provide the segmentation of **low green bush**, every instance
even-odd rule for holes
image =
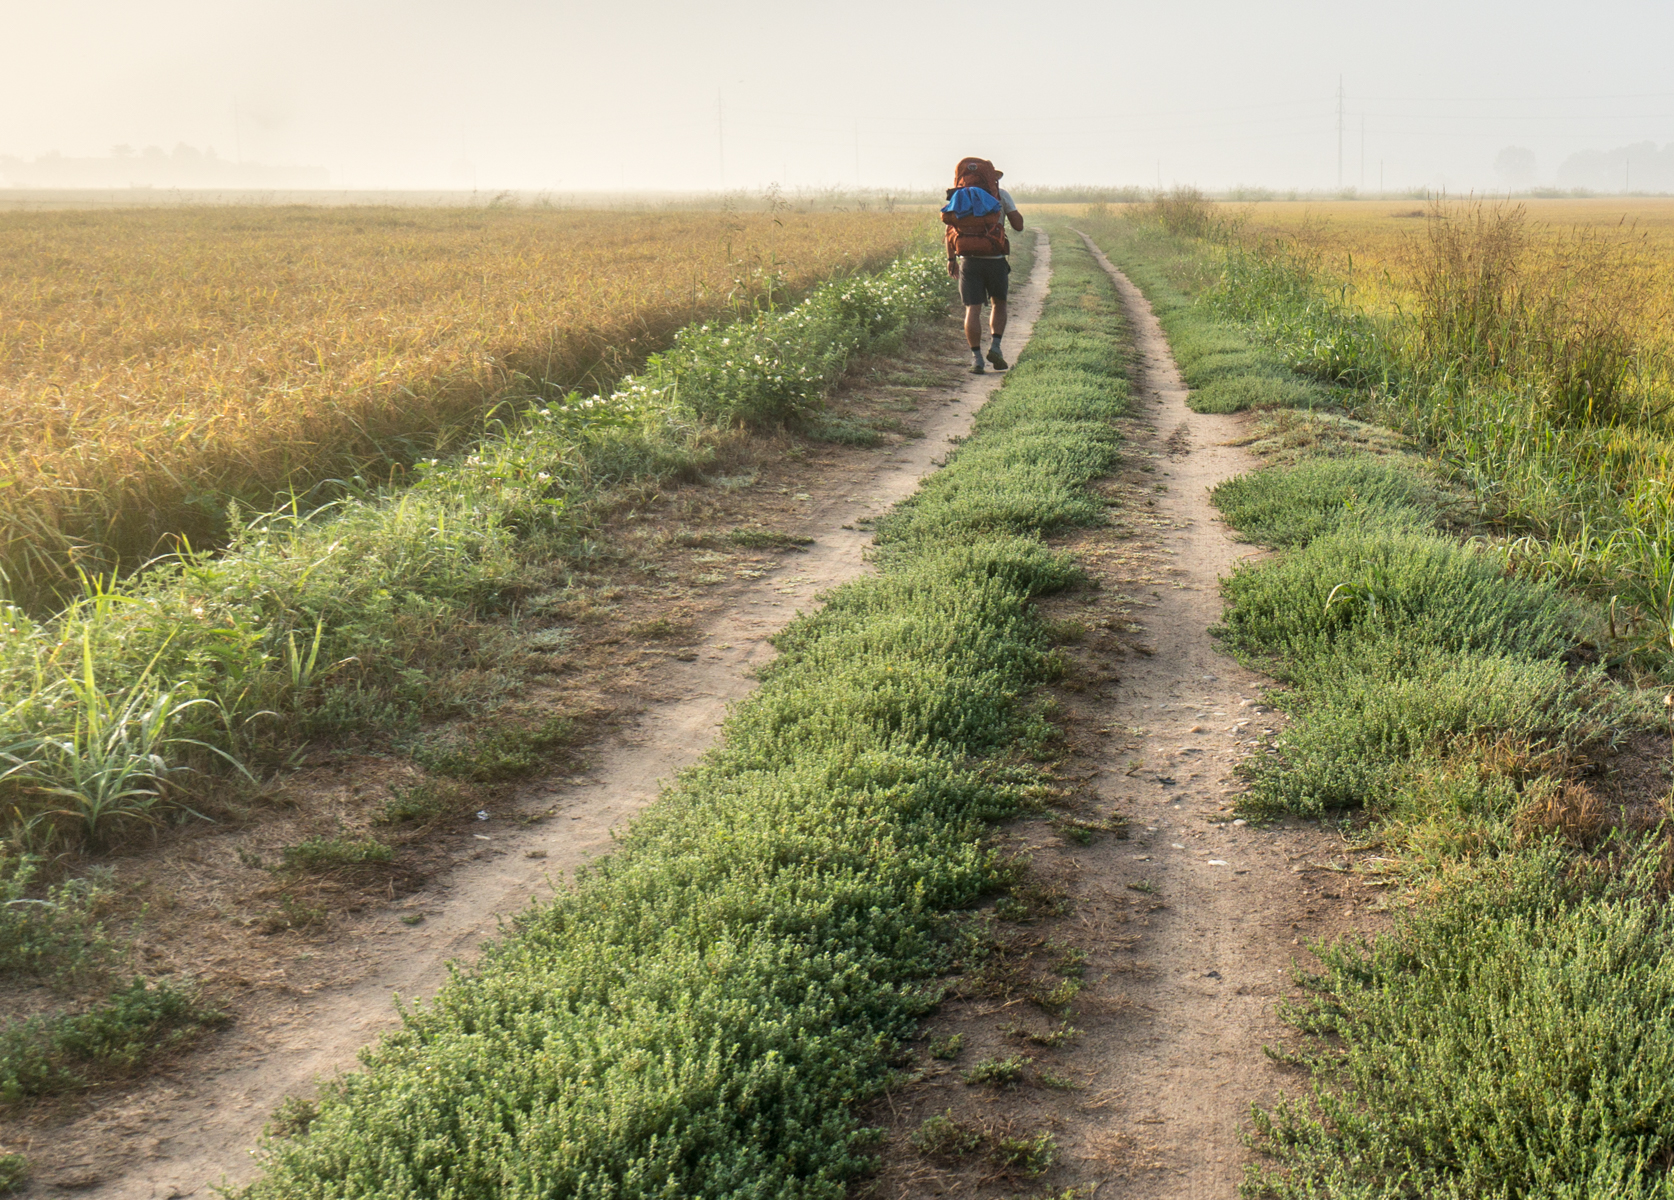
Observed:
[[[1238,568],[1224,585],[1229,604],[1217,632],[1229,647],[1270,663],[1280,678],[1288,680],[1329,654],[1370,637],[1390,638],[1452,654],[1479,653],[1534,659],[1554,658],[1574,643],[1581,618],[1580,609],[1550,584],[1508,577],[1493,558],[1436,535],[1398,530],[1354,530],[1324,535],[1272,562]]]
[[[100,873],[64,881],[45,889],[41,895],[31,895],[41,863],[27,856],[11,860],[0,853],[0,973],[46,979],[62,985],[83,982],[109,968],[118,951],[98,917],[100,905],[109,895],[108,880]]]
[[[1331,406],[1336,401],[1330,391],[1313,382],[1286,375],[1282,376],[1263,373],[1248,373],[1213,379],[1194,389],[1188,398],[1189,407],[1200,413],[1223,414],[1248,410],[1285,407],[1300,408],[1317,408]]]
[[[21,1190],[29,1175],[29,1167],[27,1159],[22,1154],[0,1152],[0,1196]]]
[[[1595,670],[1572,674],[1562,662],[1476,652],[1460,654],[1389,635],[1358,640],[1293,675],[1297,686],[1281,699],[1293,719],[1275,749],[1248,759],[1243,769],[1252,784],[1239,801],[1239,811],[1256,817],[1290,813],[1318,817],[1330,810],[1360,807],[1387,812],[1410,788],[1417,774],[1441,758],[1480,757],[1488,743],[1511,738],[1522,756],[1536,758],[1549,752],[1578,756],[1611,740],[1612,730],[1595,708],[1603,705],[1606,683]]]
[[[198,1004],[189,990],[168,982],[150,982],[136,978],[128,987],[117,990],[97,1006],[85,1012],[34,1017],[0,1026],[0,1102],[10,1103],[28,1097],[74,1090],[87,1085],[87,1071],[121,1072],[192,1037],[202,1028],[225,1020],[222,1013]]]
[[[1244,539],[1280,547],[1304,544],[1318,536],[1345,528],[1431,531],[1452,500],[1424,464],[1408,456],[1360,455],[1308,459],[1288,468],[1275,467],[1232,477],[1212,490],[1212,501]]]
[[[281,855],[282,869],[289,871],[313,871],[330,869],[336,867],[385,863],[391,860],[393,852],[389,846],[372,838],[357,839],[339,835],[331,838],[317,837],[284,848]]]
[[[1316,1037],[1303,1057],[1315,1077],[1307,1094],[1256,1111],[1256,1142],[1276,1163],[1253,1174],[1246,1194],[1280,1197],[1561,1197],[1664,1198],[1674,1195],[1674,1038],[1666,1017],[1674,1006],[1674,914],[1651,886],[1660,849],[1621,873],[1589,871],[1556,846],[1501,859],[1452,880],[1434,900],[1404,914],[1394,932],[1368,943],[1344,942],[1318,948],[1324,968],[1305,980],[1317,999],[1289,1011],[1291,1021]]]

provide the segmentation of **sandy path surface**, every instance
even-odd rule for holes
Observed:
[[[556,818],[534,826],[485,823],[481,857],[411,899],[405,907],[427,913],[423,924],[407,927],[394,912],[364,922],[352,952],[365,967],[350,983],[304,996],[241,1046],[237,1065],[211,1073],[159,1082],[139,1090],[127,1107],[135,1152],[130,1170],[79,1193],[114,1200],[152,1200],[209,1194],[213,1184],[246,1180],[255,1170],[250,1154],[269,1115],[286,1095],[309,1093],[316,1078],[355,1067],[355,1052],[397,1023],[390,997],[428,998],[445,979],[449,961],[468,960],[502,920],[551,890],[554,880],[610,848],[612,830],[657,796],[663,782],[694,761],[714,740],[728,705],[754,689],[753,672],[776,653],[767,641],[799,611],[814,607],[817,595],[864,572],[871,534],[855,528],[912,493],[950,450],[949,440],[966,434],[975,412],[1005,377],[992,372],[970,378],[953,402],[926,414],[925,437],[905,442],[885,461],[832,494],[812,498],[799,532],[817,540],[706,626],[696,660],[668,662],[661,689],[668,697],[595,752],[586,777],[524,796],[531,806],[556,807]],[[1006,339],[1014,355],[1026,344],[1046,292],[1052,258],[1045,234],[1039,232],[1035,260],[1026,284],[1014,293]]]
[[[1102,1102],[1083,1131],[1093,1141],[1117,1132],[1147,1167],[1124,1181],[1120,1192],[1129,1197],[1234,1198],[1249,1153],[1241,1143],[1252,1100],[1270,1100],[1281,1078],[1261,1048],[1281,1040],[1273,1001],[1291,990],[1291,966],[1321,915],[1305,894],[1308,869],[1342,847],[1317,826],[1296,821],[1259,829],[1232,823],[1227,807],[1238,786],[1232,769],[1261,740],[1271,740],[1281,719],[1259,703],[1269,681],[1225,656],[1207,632],[1222,615],[1219,581],[1255,548],[1237,542],[1208,500],[1210,488],[1261,464],[1246,451],[1225,444],[1243,432],[1239,417],[1194,413],[1161,327],[1142,293],[1087,241],[1119,289],[1138,354],[1132,377],[1138,418],[1153,424],[1159,490],[1155,507],[1164,534],[1142,635],[1155,653],[1130,660],[1100,719],[1111,731],[1099,790],[1131,820],[1132,840],[1103,847],[1099,872],[1108,886],[1136,880],[1154,885],[1161,906],[1149,916],[1135,952],[1145,963],[1122,984],[1133,1007],[1086,1046],[1104,1059]]]

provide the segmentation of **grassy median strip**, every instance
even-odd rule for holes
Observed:
[[[1116,450],[1108,422],[1126,407],[1114,295],[1082,251],[1060,250],[1054,289],[1033,340],[975,434],[922,494],[883,523],[883,570],[832,592],[822,610],[791,625],[760,689],[729,717],[723,742],[636,821],[615,852],[513,931],[365,1056],[366,1070],[327,1085],[305,1131],[266,1144],[266,1175],[243,1193],[250,1199],[315,1196],[838,1196],[866,1164],[873,1133],[856,1127],[851,1107],[886,1081],[889,1054],[936,1002],[935,978],[962,945],[956,914],[1003,879],[984,826],[1017,810],[1039,784],[1027,753],[1049,728],[1031,713],[1030,691],[1059,668],[1029,598],[1076,582],[1077,568],[1038,540],[1042,529],[1105,519],[1100,506],[1069,503],[1074,488],[1107,469]]]
[[[1314,415],[1302,454],[1218,488],[1214,499],[1243,535],[1284,551],[1228,579],[1222,637],[1235,652],[1275,673],[1291,723],[1274,750],[1253,760],[1243,812],[1258,819],[1291,814],[1339,819],[1365,843],[1397,854],[1417,888],[1389,935],[1315,947],[1324,969],[1300,979],[1311,998],[1283,1011],[1306,1036],[1297,1058],[1312,1074],[1304,1094],[1255,1111],[1254,1145],[1270,1157],[1246,1179],[1246,1195],[1291,1197],[1674,1196],[1673,1034],[1664,1018],[1674,985],[1674,920],[1667,915],[1667,843],[1655,797],[1643,797],[1640,812],[1606,810],[1588,782],[1620,739],[1653,723],[1647,699],[1589,660],[1605,616],[1538,573],[1510,573],[1504,557],[1448,528],[1472,507],[1416,453],[1366,453],[1364,428],[1346,417]],[[1093,232],[1143,286],[1177,286],[1171,302],[1195,307],[1187,326],[1220,330],[1225,345],[1261,339],[1256,324],[1228,320],[1188,296],[1225,283],[1192,247],[1157,230]],[[1238,372],[1262,380],[1272,361],[1254,354]]]

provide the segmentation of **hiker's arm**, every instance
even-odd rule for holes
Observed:
[[[1019,210],[1013,208],[1005,215],[1013,230],[1021,232],[1024,228],[1024,220],[1022,215]]]

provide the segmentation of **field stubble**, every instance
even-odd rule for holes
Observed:
[[[265,510],[278,496],[364,475],[377,482],[478,432],[484,416],[501,400],[607,389],[685,324],[772,303],[837,272],[875,265],[897,254],[923,219],[918,214],[589,213],[519,209],[195,208],[0,215],[0,563],[15,599],[75,588],[76,573],[128,568],[187,539],[200,547],[225,536],[229,501]]]

